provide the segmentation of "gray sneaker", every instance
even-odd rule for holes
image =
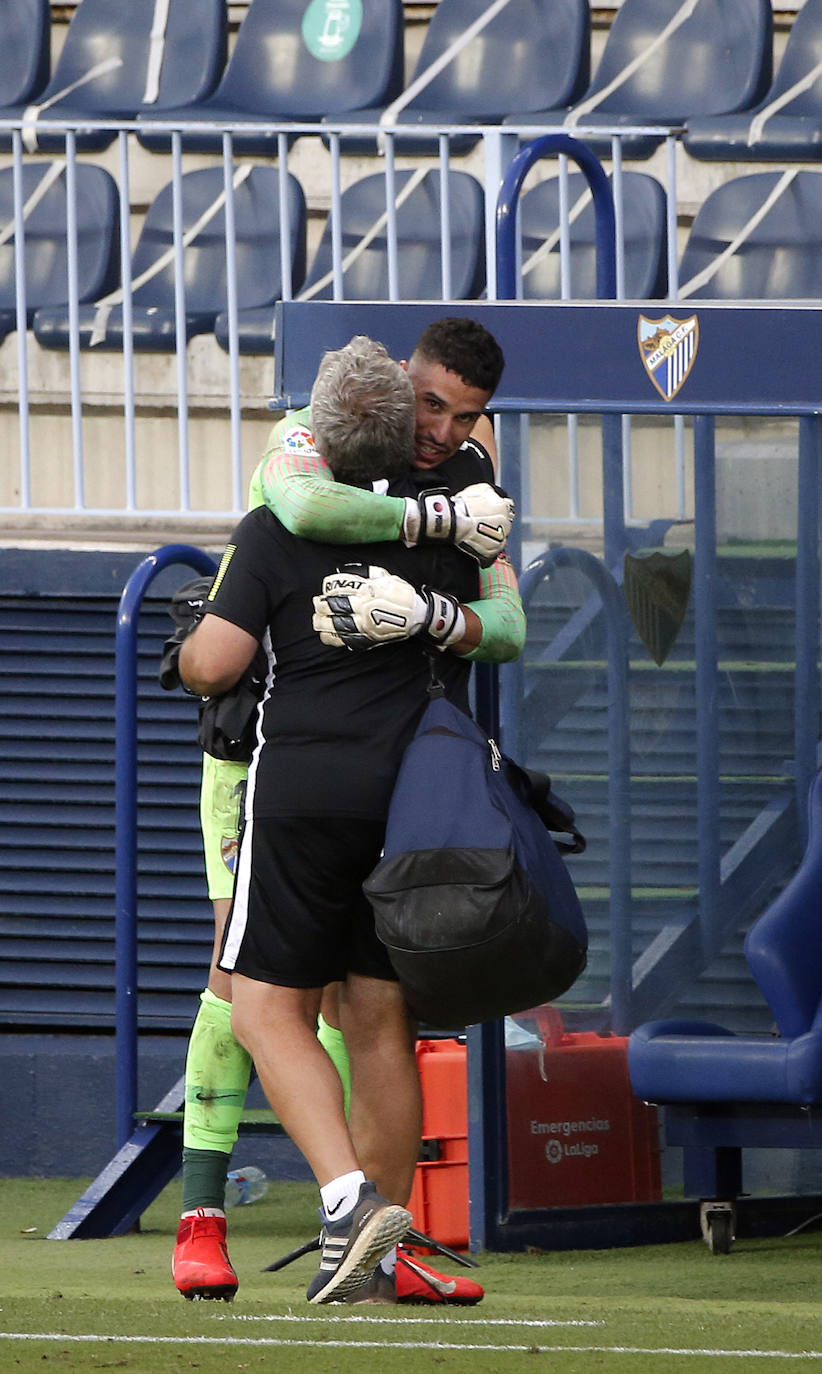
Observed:
[[[315,1304],[342,1301],[371,1277],[381,1260],[403,1237],[412,1223],[412,1214],[404,1208],[388,1202],[379,1195],[374,1184],[367,1181],[361,1185],[358,1200],[353,1209],[341,1219],[331,1222],[324,1218],[321,1234],[321,1258],[319,1270],[307,1289],[308,1301]]]

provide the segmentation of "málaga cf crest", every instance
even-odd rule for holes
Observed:
[[[695,315],[679,321],[668,315],[654,321],[640,314],[638,321],[638,343],[640,355],[645,369],[654,385],[666,401],[672,400],[683,385],[695,361],[699,340],[698,320]]]

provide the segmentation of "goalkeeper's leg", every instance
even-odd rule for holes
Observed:
[[[171,1267],[175,1285],[187,1297],[232,1298],[239,1284],[227,1254],[224,1203],[226,1175],[250,1081],[251,1059],[231,1032],[231,978],[215,966],[231,901],[245,769],[244,765],[223,762],[204,755],[200,808],[209,892],[214,906],[215,930],[210,974],[189,1042],[186,1066],[183,1142],[183,1190],[182,1213]]]

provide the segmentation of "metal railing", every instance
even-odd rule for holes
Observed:
[[[260,127],[241,123],[211,130],[221,141],[225,210],[227,352],[206,341],[208,360],[204,382],[186,334],[186,240],[182,220],[182,179],[191,157],[184,144],[187,131],[210,129],[202,123],[151,121],[151,132],[169,134],[171,154],[147,154],[157,162],[156,186],[171,180],[174,215],[173,250],[175,336],[173,352],[152,366],[165,369],[163,386],[176,418],[176,434],[167,436],[162,481],[149,476],[155,455],[147,462],[139,441],[145,430],[143,416],[152,406],[151,382],[143,379],[144,364],[134,340],[131,206],[137,199],[132,138],[138,126],[134,121],[87,120],[80,126],[42,117],[36,128],[65,136],[68,348],[43,365],[43,351],[26,328],[26,220],[22,189],[22,166],[33,157],[45,166],[45,155],[26,152],[27,126],[21,121],[0,120],[0,130],[11,131],[15,197],[14,228],[17,331],[5,347],[16,356],[17,380],[10,378],[5,411],[17,406],[17,452],[8,418],[6,479],[0,485],[0,515],[175,518],[185,525],[204,518],[234,520],[245,507],[247,477],[261,454],[259,440],[250,447],[243,423],[249,414],[265,419],[261,388],[270,395],[271,379],[266,363],[240,356],[236,264],[234,136]],[[77,223],[75,194],[79,128],[112,131],[120,202],[121,277],[123,340],[120,363],[107,362],[103,385],[93,348],[81,348],[77,306]],[[331,295],[344,300],[346,251],[341,230],[341,200],[345,181],[364,175],[362,159],[354,163],[346,154],[346,140],[378,133],[374,125],[326,124],[267,125],[280,176],[281,225],[280,244],[283,300],[300,296],[300,285],[291,276],[286,178],[301,146],[329,208],[332,248]],[[449,155],[450,139],[463,133],[479,140],[474,152],[458,166],[477,175],[484,188],[487,297],[496,297],[495,215],[499,188],[527,128],[448,125],[431,135],[437,150],[421,162],[439,171],[441,198],[441,300],[450,299],[448,171],[457,161]],[[397,126],[379,127],[380,153],[373,166],[384,175],[388,299],[398,299],[397,169],[403,158],[403,138],[418,132]],[[219,462],[221,481],[200,482],[203,453],[192,453],[191,416],[205,401],[229,431]],[[566,509],[523,509],[524,521],[600,522],[580,498],[580,470],[575,417],[570,417],[567,454],[569,498]],[[654,130],[665,139],[670,295],[676,291],[676,131]],[[627,127],[610,139],[616,214],[616,295],[624,290],[621,139],[637,131]],[[35,428],[41,410],[67,408],[70,422],[57,467]],[[558,157],[562,219],[559,237],[563,299],[570,293],[567,155]],[[106,482],[100,480],[89,452],[88,421],[102,408],[116,428],[106,430]],[[685,456],[677,433],[676,475],[665,514],[680,519],[686,514]],[[626,518],[632,518],[630,480],[626,480]]]

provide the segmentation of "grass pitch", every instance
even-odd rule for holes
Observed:
[[[303,1295],[317,1258],[311,1254],[276,1274],[262,1273],[264,1266],[308,1239],[317,1227],[314,1188],[304,1184],[277,1184],[261,1202],[229,1213],[231,1254],[241,1279],[235,1303],[186,1303],[172,1287],[169,1265],[180,1200],[180,1183],[172,1183],[144,1216],[140,1233],[99,1241],[47,1241],[47,1233],[82,1192],[83,1180],[0,1180],[0,1370],[5,1372],[124,1370],[139,1374],[170,1374],[194,1369],[206,1374],[277,1370],[277,1374],[401,1374],[539,1374],[624,1374],[701,1374],[705,1371],[815,1370],[822,1374],[822,1233],[808,1229],[793,1238],[737,1241],[728,1257],[712,1256],[702,1242],[619,1250],[482,1256],[477,1276],[486,1288],[486,1299],[476,1308],[309,1307]]]

